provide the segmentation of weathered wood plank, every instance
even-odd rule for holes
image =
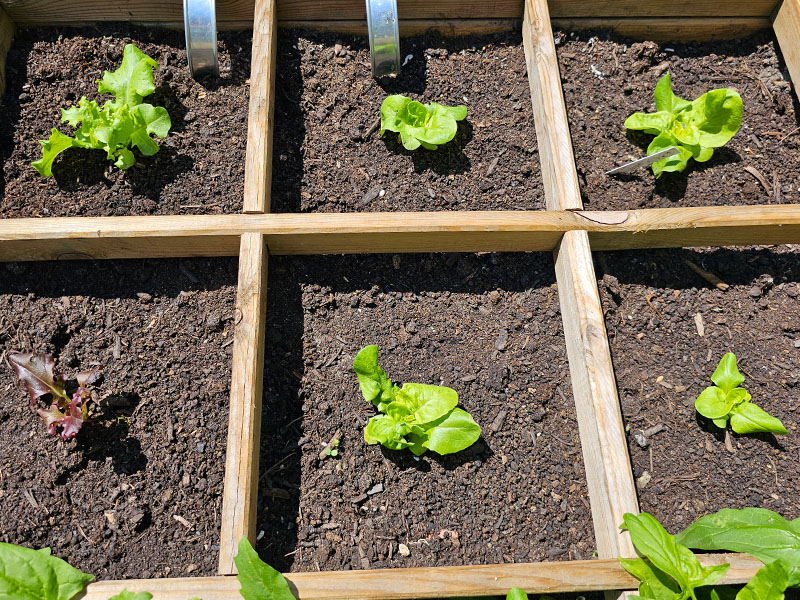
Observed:
[[[521,18],[499,18],[495,19],[402,19],[399,23],[399,30],[401,37],[416,35],[432,31],[436,31],[447,37],[452,37],[466,35],[482,35],[501,32],[518,30],[521,22]],[[333,32],[352,35],[367,35],[367,25],[365,20],[337,20],[315,21],[290,20],[279,22],[279,26],[285,28],[311,29],[317,31]]]
[[[777,13],[773,23],[774,30],[793,83],[796,95],[800,100],[800,0],[783,0],[781,7]]]
[[[264,358],[268,255],[263,233],[246,233],[241,237],[236,314],[237,320],[234,335],[231,388],[220,539],[219,574],[226,575],[236,573],[234,561],[239,540],[244,536],[255,544],[262,394]]]
[[[565,30],[597,29],[602,30],[612,30],[619,34],[633,39],[650,40],[658,42],[677,42],[723,40],[745,37],[770,27],[769,17],[697,17],[675,18],[598,18],[555,18],[551,21],[554,27]]]
[[[557,18],[582,17],[714,17],[750,16],[769,17],[779,2],[778,0],[728,0],[722,1],[670,0],[670,2],[644,2],[640,0],[549,0],[550,13]]]
[[[5,72],[6,56],[12,42],[15,31],[14,23],[4,9],[0,5],[0,103],[2,100],[2,96],[5,90],[6,77]]]
[[[276,4],[275,0],[256,0],[256,12],[253,32],[248,127],[245,170],[244,213],[270,212],[274,113],[274,105],[277,41]]]
[[[511,587],[521,587],[531,594],[570,593],[614,589],[635,586],[636,581],[624,571],[615,559],[567,562],[426,568],[395,569],[285,574],[295,595],[304,600],[375,600],[505,595]],[[186,600],[194,596],[209,600],[241,600],[238,581],[233,577],[199,577],[189,578],[114,581],[103,581],[90,584],[82,600],[106,600],[124,588],[136,592],[149,591],[155,600]],[[719,584],[740,584],[749,580],[762,565],[760,561],[744,554],[707,554],[698,557],[703,565],[716,565],[728,562],[731,566]]]

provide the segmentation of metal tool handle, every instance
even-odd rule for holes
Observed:
[[[219,76],[219,69],[217,51],[217,37],[215,0],[183,0],[183,6],[187,57],[189,69],[193,77],[204,75]]]
[[[400,72],[400,59],[399,38],[396,0],[366,0],[367,20],[373,78]]]

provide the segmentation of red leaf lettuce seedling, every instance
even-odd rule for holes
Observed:
[[[740,434],[763,432],[770,432],[778,434],[787,434],[787,431],[779,419],[772,416],[751,402],[751,395],[744,389],[739,387],[745,379],[738,369],[735,355],[729,351],[723,357],[711,377],[714,386],[707,387],[696,400],[695,407],[700,414],[712,420],[716,426],[724,429],[729,419],[733,431]]]
[[[429,449],[440,454],[455,453],[472,445],[480,437],[481,429],[467,412],[457,407],[458,396],[456,391],[447,387],[406,382],[401,388],[391,382],[377,362],[378,346],[372,345],[360,350],[354,361],[354,366],[364,398],[375,405],[381,413],[371,418],[365,429],[365,439],[369,445],[380,443],[390,449],[399,450],[407,448],[419,456]]]
[[[466,118],[467,112],[467,106],[448,107],[436,103],[424,104],[402,95],[390,95],[383,102],[381,106],[381,121],[380,136],[387,130],[399,133],[403,146],[408,150],[415,150],[421,146],[429,150],[436,150],[440,144],[447,143],[455,137],[457,130],[457,122]]]
[[[136,162],[130,147],[136,146],[144,156],[154,155],[160,149],[150,134],[163,138],[168,134],[171,124],[171,120],[165,108],[143,103],[142,98],[155,92],[153,71],[158,65],[156,61],[145,54],[132,44],[127,44],[124,49],[122,65],[114,73],[106,71],[98,87],[98,93],[112,93],[116,99],[107,101],[101,108],[95,100],[89,101],[82,96],[77,107],[62,110],[62,121],[78,128],[73,139],[53,128],[49,139],[40,141],[44,156],[31,164],[42,175],[49,178],[52,174],[52,165],[58,154],[71,147],[106,150],[108,159],[121,169],[127,169]]]
[[[655,136],[646,152],[650,155],[673,146],[678,147],[679,153],[653,163],[652,167],[655,177],[659,178],[663,172],[682,172],[692,157],[699,162],[706,162],[712,157],[714,149],[725,145],[737,132],[741,125],[743,108],[741,98],[735,90],[726,88],[713,90],[702,95],[693,101],[687,101],[676,96],[672,91],[670,74],[666,73],[659,81],[655,89],[656,113],[635,113],[627,118],[624,125],[627,129],[640,130]]]
[[[51,435],[56,435],[60,427],[62,439],[66,440],[75,436],[81,428],[88,416],[87,402],[91,397],[90,385],[96,381],[100,374],[102,367],[97,367],[78,373],[75,377],[79,386],[71,397],[66,393],[64,376],[53,373],[55,365],[52,355],[28,353],[11,352],[6,356],[17,377],[26,387],[30,396],[30,401],[32,408],[38,398],[50,394],[51,403],[48,409],[40,408],[36,411],[47,425],[48,431]]]

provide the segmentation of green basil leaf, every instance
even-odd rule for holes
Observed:
[[[76,569],[61,559],[51,556],[49,550],[40,551],[5,543],[0,543],[0,600],[71,600],[84,590],[86,586],[94,577]]]
[[[745,402],[734,407],[730,416],[731,427],[735,433],[744,434],[762,432],[768,432],[786,435],[788,432],[780,420],[770,415],[765,411],[751,402]]]
[[[378,348],[375,344],[362,349],[354,359],[353,367],[357,375],[362,394],[366,400],[379,407],[383,403],[387,403],[394,399],[395,393],[395,387],[377,362]]]
[[[743,383],[745,379],[738,370],[736,356],[732,353],[728,351],[723,357],[711,377],[712,382],[724,391],[727,392],[737,387]]]
[[[447,387],[414,383],[405,383],[397,395],[398,401],[405,401],[413,416],[415,424],[423,425],[432,422],[444,416],[458,405],[458,396],[456,391]]]
[[[727,415],[733,407],[735,398],[732,394],[726,394],[721,388],[714,386],[706,388],[695,401],[695,407],[698,413],[709,419],[718,419]]]
[[[238,552],[234,559],[238,573],[237,578],[241,586],[240,593],[245,600],[295,600],[295,597],[282,574],[261,560],[246,538],[241,538],[238,547]]]
[[[147,592],[141,592],[137,593],[131,592],[124,588],[121,593],[108,599],[111,600],[151,600],[153,596]]]
[[[784,600],[784,593],[789,583],[789,572],[786,566],[783,562],[778,560],[765,565],[756,574],[736,596],[736,600]]]
[[[481,429],[467,412],[459,408],[454,408],[451,413],[430,424],[430,428],[427,432],[428,438],[423,445],[427,448],[443,455],[458,452],[472,445],[480,437]]]
[[[520,588],[511,588],[507,594],[506,600],[528,600],[528,596],[524,590]]]
[[[688,547],[705,550],[720,550],[749,553],[763,562],[768,563],[778,560],[783,561],[789,572],[791,586],[800,586],[800,519],[788,521],[775,512],[761,508],[723,509],[716,513],[702,517],[677,536],[677,540]]]
[[[631,559],[618,558],[624,569],[640,581],[639,590],[640,597],[655,600],[673,600],[679,595],[681,590],[679,585],[670,577],[665,573],[641,558]]]

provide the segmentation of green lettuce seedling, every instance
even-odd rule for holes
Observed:
[[[52,164],[59,154],[70,147],[106,150],[108,159],[121,169],[127,169],[136,163],[131,148],[135,145],[144,156],[151,156],[160,149],[150,134],[163,138],[168,134],[171,124],[171,120],[165,108],[143,103],[142,98],[155,92],[153,70],[158,66],[156,61],[145,54],[132,44],[125,45],[122,65],[113,73],[106,71],[98,87],[99,93],[112,93],[116,99],[107,101],[101,108],[95,100],[89,101],[82,96],[77,107],[62,110],[62,121],[77,128],[74,139],[53,128],[49,139],[40,141],[43,153],[42,158],[31,164],[44,177],[52,176]]]
[[[457,122],[466,118],[467,112],[467,106],[448,107],[436,103],[424,104],[402,95],[391,95],[384,100],[381,106],[381,126],[380,133],[382,137],[387,130],[399,133],[403,146],[409,150],[415,150],[421,146],[429,150],[436,150],[440,144],[447,143],[455,137],[457,130]]]
[[[715,385],[705,389],[696,400],[695,405],[697,412],[713,421],[716,426],[724,429],[729,419],[733,431],[740,434],[763,432],[770,432],[778,434],[787,434],[787,431],[779,419],[772,416],[751,402],[751,395],[744,389],[739,387],[745,379],[738,369],[735,355],[729,352],[724,355],[711,378]]]
[[[282,574],[261,560],[247,538],[242,538],[238,545],[238,551],[234,560],[238,573],[237,578],[241,587],[240,593],[244,600],[296,600],[287,581]]]
[[[457,407],[458,397],[456,390],[441,386],[412,383],[406,383],[401,387],[394,385],[377,362],[378,348],[373,345],[360,350],[354,361],[354,366],[364,398],[375,405],[381,413],[371,418],[365,429],[365,439],[368,444],[381,444],[390,449],[399,450],[407,448],[419,456],[429,449],[443,455],[457,452],[470,446],[480,437],[481,429],[467,412]]]
[[[652,167],[655,177],[659,178],[663,172],[682,172],[692,158],[699,162],[706,162],[712,157],[714,149],[725,145],[740,129],[742,118],[742,99],[735,90],[726,88],[713,90],[692,101],[682,99],[673,94],[669,72],[659,80],[655,90],[656,113],[634,113],[625,120],[626,129],[641,130],[655,136],[646,152],[650,155],[673,146],[678,147],[679,153],[653,163]]]

